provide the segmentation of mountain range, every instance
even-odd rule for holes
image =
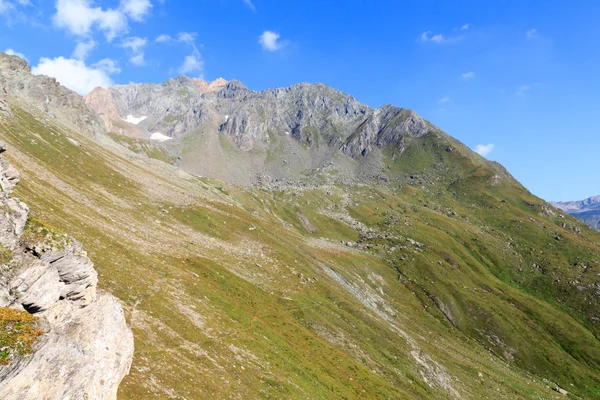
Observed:
[[[83,99],[50,77],[33,76],[24,60],[0,53],[0,134],[6,145],[3,157],[22,177],[10,194],[28,205],[29,215],[22,230],[59,238],[66,232],[83,247],[98,276],[98,287],[119,300],[135,343],[129,374],[123,378],[129,354],[125,345],[117,364],[90,357],[122,399],[161,398],[347,398],[466,399],[595,398],[600,397],[600,233],[530,193],[498,163],[488,161],[411,110],[389,105],[374,109],[341,92],[321,84],[303,84],[255,93],[236,80],[207,82],[182,76],[159,84],[135,84],[96,89]],[[50,312],[29,307],[16,292],[7,305],[38,317],[43,332],[29,355],[17,352],[0,367],[0,397],[14,399],[22,366],[44,358]],[[44,370],[45,380],[57,382],[51,398],[64,398],[69,389],[58,377],[84,361],[76,352]],[[0,288],[9,291],[9,277],[19,273],[18,260],[8,248],[1,259]],[[35,258],[36,246],[27,246],[26,238],[14,238],[16,248]],[[76,388],[94,387],[94,377],[77,376]],[[47,398],[47,392],[29,387],[28,399]],[[103,310],[98,316],[118,320],[119,308]],[[76,338],[64,349],[77,348]],[[85,347],[92,356],[99,348]]]
[[[587,224],[596,230],[600,230],[600,196],[595,196],[581,201],[559,202],[551,202],[554,206],[574,216]]]

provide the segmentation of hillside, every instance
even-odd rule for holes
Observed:
[[[570,214],[597,230],[600,230],[600,196],[595,196],[582,201],[560,202],[553,202],[552,204],[556,207]]]
[[[389,106],[374,110],[324,85],[301,85],[257,93],[234,81],[194,90],[185,77],[159,85],[140,85],[111,88],[101,94],[113,110],[104,114],[88,97],[86,102],[55,83],[47,90],[18,58],[0,55],[0,74],[11,114],[0,117],[0,134],[11,149],[6,156],[24,177],[14,193],[32,207],[36,219],[82,241],[98,271],[100,286],[123,301],[127,321],[134,334],[135,350],[131,371],[119,388],[119,398],[442,398],[495,399],[564,398],[563,393],[590,399],[600,395],[599,297],[600,277],[600,234],[529,193],[499,165],[486,160],[411,111]],[[54,109],[48,109],[22,87],[38,87]],[[162,142],[150,139],[154,132],[172,138]],[[89,116],[89,127],[77,116]]]

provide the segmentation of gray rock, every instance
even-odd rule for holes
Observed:
[[[60,251],[48,251],[43,253],[40,258],[54,267],[58,272],[60,279],[64,286],[61,292],[61,296],[76,302],[83,306],[91,303],[94,299],[98,280],[97,273],[93,267],[93,263],[89,259],[86,253],[79,242],[70,239],[65,249]]]
[[[371,179],[382,174],[381,149],[392,145],[400,155],[410,140],[432,133],[444,135],[439,129],[424,120],[413,111],[387,105],[375,110],[359,102],[351,96],[322,84],[301,83],[290,87],[258,92],[251,91],[237,80],[228,81],[219,91],[206,91],[193,79],[181,77],[158,84],[140,84],[116,86],[106,89],[96,89],[85,98],[88,105],[104,117],[107,125],[125,134],[150,139],[152,133],[159,132],[173,139],[162,144],[186,171],[203,176],[211,176],[230,182],[245,185],[273,186],[277,182],[298,182],[306,177],[306,171],[316,171],[345,179]],[[136,125],[123,122],[128,115],[147,118]],[[273,154],[285,157],[285,162],[277,157],[273,158]]]
[[[47,310],[59,300],[60,296],[61,288],[59,284],[59,278],[58,271],[46,262],[38,259],[28,260],[27,265],[19,270],[16,275],[9,284],[9,291],[14,297],[14,302],[20,305],[26,310],[31,313],[36,313]]]
[[[70,301],[61,301],[54,307],[39,315],[46,321],[57,321],[45,327],[46,332],[33,355],[20,359],[8,366],[0,368],[0,398],[7,400],[38,399],[50,400],[85,399],[115,399],[119,383],[129,370],[133,354],[133,335],[127,327],[121,306],[113,296],[101,292],[95,302],[84,308],[75,307]]]
[[[0,268],[0,306],[23,309],[38,316],[44,333],[36,344],[34,354],[15,358],[7,365],[0,366],[0,398],[8,400],[36,399],[115,399],[119,383],[128,372],[132,361],[134,346],[132,334],[126,323],[122,308],[117,299],[106,293],[96,293],[97,273],[79,242],[67,237],[56,240],[45,239],[43,243],[24,243],[20,241],[29,211],[28,206],[9,196],[20,175],[7,163],[0,158],[0,244],[11,250],[12,260]],[[0,154],[6,147],[0,143]]]

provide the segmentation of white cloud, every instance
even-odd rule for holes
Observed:
[[[130,64],[137,66],[146,66],[145,55],[144,51],[139,53],[134,55],[132,55],[129,59]]]
[[[136,37],[129,37],[122,40],[120,46],[130,50],[130,58],[129,60],[132,65],[141,66],[145,65],[145,56],[144,49],[148,42],[146,38]]]
[[[160,34],[154,41],[161,43],[183,43],[190,46],[192,50],[192,53],[184,58],[182,65],[177,70],[178,73],[184,75],[195,73],[197,73],[197,76],[202,77],[204,69],[204,62],[195,42],[197,34],[194,32],[180,32],[174,37],[168,34]]]
[[[75,35],[80,36],[89,36],[93,27],[96,26],[103,31],[108,41],[127,31],[127,18],[120,10],[114,9],[108,9],[104,10],[99,7],[92,7],[92,2],[89,0],[56,0],[56,13],[52,18],[55,26],[66,29]]]
[[[445,42],[449,39],[445,38],[442,34],[434,34],[430,31],[429,31],[422,33],[420,36],[420,41],[425,42],[430,42],[439,44]]]
[[[266,30],[259,37],[259,42],[265,50],[273,52],[281,49],[287,45],[287,41],[280,41],[280,34],[275,32]]]
[[[134,52],[137,52],[143,49],[147,44],[147,40],[146,38],[136,37],[126,37],[121,43],[121,47],[127,48]]]
[[[26,61],[28,61],[27,57],[22,53],[14,51],[13,49],[9,48],[4,51],[4,52],[9,55],[12,55],[17,56],[21,58]]]
[[[177,34],[177,41],[179,42],[191,44],[195,43],[196,33],[182,32],[181,32]]]
[[[484,145],[480,144],[476,146],[475,147],[475,152],[476,152],[482,156],[486,156],[492,152],[494,150],[495,146],[494,144],[490,144]]]
[[[527,94],[535,89],[543,86],[543,84],[538,82],[539,83],[536,83],[526,84],[518,87],[516,91],[516,95],[519,96],[526,96]]]
[[[444,44],[448,44],[457,42],[461,40],[464,36],[464,34],[460,34],[451,36],[447,36],[443,34],[437,34],[431,31],[425,31],[418,37],[417,41],[424,43]],[[465,24],[460,27],[460,31],[465,31],[469,29],[470,25],[469,24]],[[454,28],[454,32],[458,31]]]
[[[530,39],[534,39],[539,37],[538,31],[535,29],[531,29],[526,31],[526,37]]]
[[[73,58],[81,60],[85,60],[89,54],[91,50],[92,50],[97,46],[97,42],[94,42],[96,41],[90,39],[86,42],[82,41],[77,41],[77,43],[72,55]]]
[[[173,39],[170,35],[166,34],[160,34],[155,40],[156,42],[163,43],[167,43],[173,40]]]
[[[251,0],[243,0],[243,1],[252,11],[256,11],[256,9],[254,5]]]
[[[203,71],[204,67],[204,63],[199,52],[195,48],[195,51],[190,55],[186,56],[182,65],[178,70],[179,73],[184,75],[196,72],[198,73],[198,76],[202,76]]]
[[[440,98],[438,102],[440,103],[438,104],[442,104],[447,103],[451,100],[449,97],[445,96],[445,97]]]
[[[96,87],[107,87],[113,84],[112,80],[107,69],[103,68],[98,64],[92,66],[88,66],[81,60],[69,59],[62,57],[58,57],[53,59],[45,58],[41,58],[38,65],[32,68],[33,75],[45,75],[56,78],[58,82],[81,95],[85,95]],[[109,63],[104,63],[105,67]]]
[[[531,91],[531,86],[527,85],[521,85],[517,90],[516,94],[520,96],[522,96],[526,94],[530,89]]]
[[[104,71],[108,74],[117,74],[121,72],[121,70],[118,65],[115,61],[109,58],[105,58],[96,63],[91,65],[93,68],[98,69]]]
[[[168,34],[162,34],[157,37],[154,41],[161,43],[174,43],[176,42],[190,44],[194,44],[197,34],[194,32],[179,32],[175,38]]]
[[[149,13],[152,6],[150,0],[121,0],[121,8],[125,14],[135,21],[142,21]]]
[[[30,6],[32,5],[29,0],[15,0],[16,1],[9,0],[0,0],[0,14],[7,14],[12,12],[16,10],[16,5],[24,6]]]
[[[14,4],[11,3],[6,0],[0,0],[0,14],[3,14],[8,12],[14,9]]]
[[[475,73],[471,71],[469,72],[468,72],[461,74],[461,78],[466,79],[464,80],[469,80],[475,77]]]

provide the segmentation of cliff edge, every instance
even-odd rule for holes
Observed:
[[[115,399],[120,382],[129,371],[133,355],[134,346],[132,332],[127,326],[122,308],[118,300],[110,294],[97,290],[97,274],[80,243],[66,235],[58,235],[29,217],[29,207],[11,196],[12,189],[19,181],[19,173],[0,156],[0,248],[5,256],[0,262],[0,307],[10,307],[26,311],[38,317],[39,326],[44,332],[36,342],[32,354],[10,356],[8,365],[0,365],[0,398],[7,400],[16,399]],[[0,155],[6,147],[0,142]]]

